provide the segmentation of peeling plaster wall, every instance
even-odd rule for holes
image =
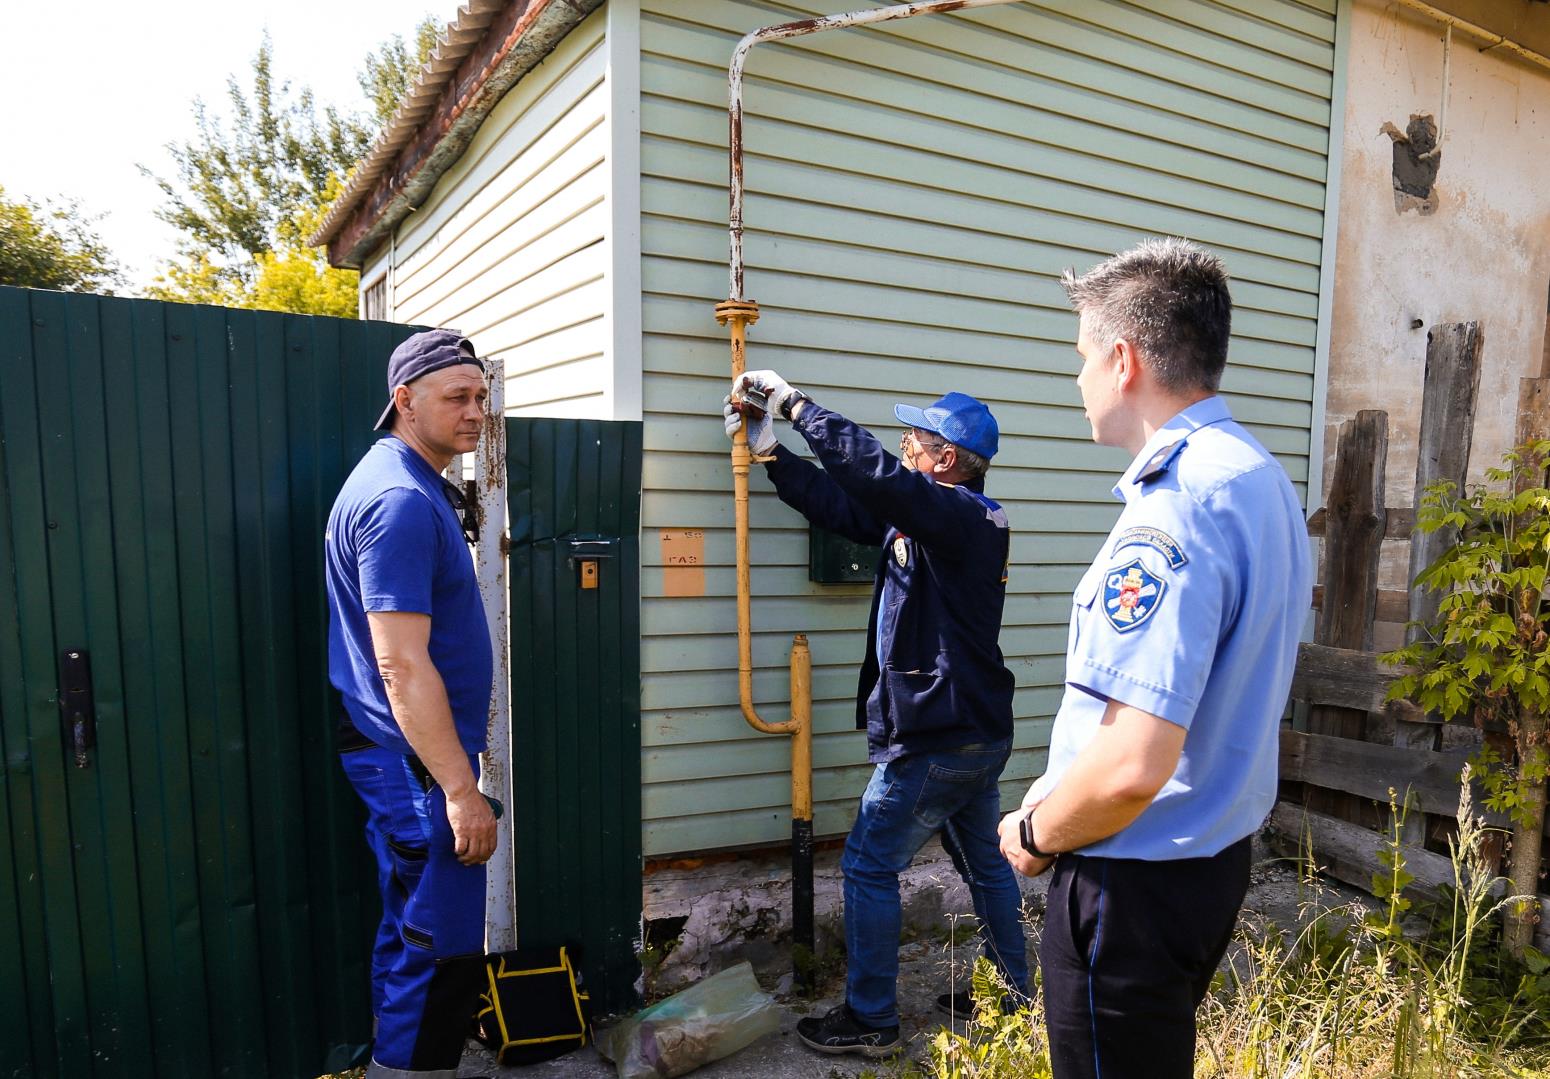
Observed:
[[[1339,425],[1360,409],[1381,408],[1390,414],[1390,444],[1386,475],[1389,506],[1412,504],[1428,329],[1438,323],[1480,320],[1485,342],[1470,469],[1470,479],[1480,480],[1512,442],[1519,378],[1540,375],[1546,344],[1546,312],[1550,281],[1550,72],[1502,54],[1480,53],[1480,43],[1455,31],[1448,68],[1447,107],[1443,110],[1444,28],[1399,5],[1356,0],[1352,16],[1325,438],[1325,489],[1327,494]],[[1427,199],[1395,191],[1395,136],[1416,130],[1411,118],[1426,116],[1440,124],[1441,151],[1433,189]],[[1404,544],[1386,544],[1381,587],[1404,588],[1407,574]]]

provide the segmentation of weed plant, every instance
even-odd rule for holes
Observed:
[[[1297,928],[1286,930],[1249,918],[1241,925],[1228,963],[1198,1013],[1196,1079],[1548,1079],[1550,1070],[1550,959],[1531,949],[1521,964],[1502,951],[1500,911],[1507,898],[1483,854],[1484,826],[1472,813],[1466,773],[1458,836],[1449,844],[1453,878],[1425,900],[1416,899],[1400,842],[1405,811],[1395,806],[1373,891],[1378,903],[1330,905],[1308,855],[1300,859],[1303,899]],[[944,1028],[930,1035],[913,1060],[900,1059],[864,1076],[887,1079],[1044,1079],[1051,1074],[1039,992],[1028,1008],[1003,1016],[1000,1004],[1007,993],[990,964],[980,958],[972,975],[976,1010],[963,1034]]]

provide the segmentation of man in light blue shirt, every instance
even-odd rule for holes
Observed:
[[[1310,607],[1312,571],[1302,507],[1282,467],[1232,416],[1216,390],[1226,362],[1231,312],[1225,269],[1215,255],[1182,240],[1152,240],[1063,282],[1080,317],[1078,383],[1095,442],[1123,447],[1135,456],[1113,491],[1125,508],[1074,592],[1064,695],[1054,726],[1047,770],[1002,824],[1002,851],[1016,869],[1032,876],[1054,865],[1041,956],[1052,1059],[1056,1077],[1188,1077],[1193,1073],[1194,1014],[1228,942],[1248,884],[1249,843],[1276,799],[1278,724],[1285,709],[1302,625]]]

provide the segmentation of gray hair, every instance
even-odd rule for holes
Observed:
[[[965,479],[972,480],[981,478],[987,473],[990,466],[989,460],[973,451],[954,443],[947,443],[954,449],[958,467],[965,475]]]
[[[1152,238],[1103,262],[1080,276],[1068,267],[1060,279],[1074,309],[1089,316],[1090,335],[1099,348],[1108,348],[1121,338],[1135,346],[1164,389],[1174,392],[1216,391],[1226,364],[1231,325],[1231,300],[1226,269],[1221,259],[1200,245],[1180,238]]]

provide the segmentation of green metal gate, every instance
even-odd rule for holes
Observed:
[[[520,947],[578,941],[594,1003],[603,1013],[631,1005],[638,968],[635,951],[642,907],[639,678],[639,544],[642,426],[639,422],[513,418],[507,420],[507,477],[509,498],[513,757],[523,765],[514,771],[517,932]]]
[[[399,326],[0,288],[0,811],[0,1075],[49,1077],[317,1076],[331,1047],[369,1038],[368,953],[379,902],[360,832],[361,813],[334,760],[320,548],[326,513],[343,478],[372,440],[387,353],[410,330]]]

